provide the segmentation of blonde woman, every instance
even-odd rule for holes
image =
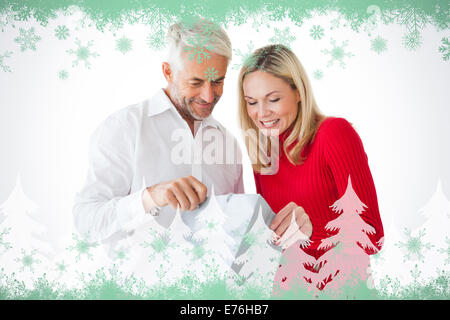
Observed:
[[[367,207],[360,215],[363,220],[377,231],[368,237],[379,250],[379,241],[383,236],[383,226],[380,218],[375,187],[361,139],[350,123],[343,118],[325,117],[319,110],[314,98],[311,86],[303,66],[291,50],[281,45],[269,45],[255,51],[240,70],[239,79],[239,110],[240,124],[244,132],[255,130],[260,134],[277,139],[279,144],[278,157],[276,166],[277,170],[266,175],[266,168],[274,165],[253,151],[261,148],[253,148],[250,141],[246,141],[250,159],[257,159],[252,162],[257,192],[265,199],[277,216],[273,221],[271,227],[278,236],[282,236],[290,225],[293,211],[297,223],[303,233],[310,237],[311,244],[303,251],[317,259],[325,252],[317,248],[323,239],[331,236],[324,228],[329,221],[336,219],[338,215],[329,207],[337,200],[342,197],[346,190],[350,175],[353,189],[359,198]],[[266,145],[262,153],[268,153],[271,145]]]

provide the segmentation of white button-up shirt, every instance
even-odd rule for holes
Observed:
[[[209,196],[213,187],[215,195],[244,192],[242,172],[242,155],[236,139],[219,123],[211,116],[202,121],[194,136],[185,120],[179,114],[162,88],[151,98],[140,103],[126,107],[108,117],[97,129],[92,136],[89,153],[89,168],[84,187],[76,196],[73,211],[75,225],[79,232],[91,240],[111,244],[140,230],[146,232],[146,225],[154,218],[161,226],[168,227],[174,218],[175,210],[168,206],[162,208],[159,216],[155,217],[145,213],[142,202],[142,194],[145,188],[159,183],[191,175],[201,181],[207,187]]]

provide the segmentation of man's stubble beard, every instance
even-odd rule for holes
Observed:
[[[201,121],[210,116],[215,105],[218,101],[218,97],[215,97],[214,101],[214,105],[211,109],[211,111],[208,116],[202,117],[196,114],[191,105],[191,103],[195,101],[195,98],[193,98],[188,101],[185,101],[188,99],[183,99],[179,93],[179,91],[176,85],[173,85],[170,90],[170,94],[175,103],[174,104],[176,108],[182,117],[185,119],[193,121]]]

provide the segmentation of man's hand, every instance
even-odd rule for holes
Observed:
[[[168,205],[175,209],[179,207],[181,211],[194,210],[198,207],[198,205],[206,200],[207,190],[206,186],[194,177],[192,176],[188,176],[181,178],[175,180],[161,183],[147,188],[148,191],[155,204],[161,207]]]
[[[285,249],[294,243],[298,240],[308,240],[311,236],[313,227],[309,217],[303,208],[297,205],[293,202],[291,202],[282,209],[279,212],[273,220],[270,227],[276,234],[275,244],[280,245]],[[291,215],[294,214],[294,217]]]

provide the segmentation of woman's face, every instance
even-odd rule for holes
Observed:
[[[297,117],[298,109],[298,104],[300,100],[300,96],[297,90],[292,89],[288,83],[281,79],[267,72],[261,71],[255,71],[245,76],[243,83],[243,90],[247,108],[247,113],[257,127],[261,130],[264,135],[275,136],[280,134],[290,127]]]

